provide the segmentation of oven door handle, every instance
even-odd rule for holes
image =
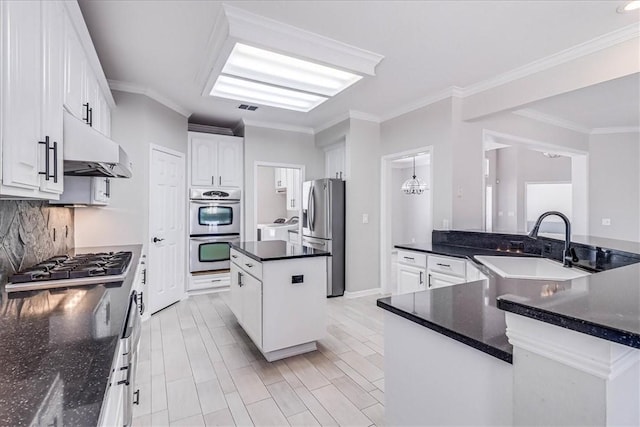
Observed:
[[[240,237],[236,235],[232,235],[234,236],[224,237],[214,237],[216,238],[208,237],[190,237],[190,240],[200,242],[212,242],[210,243],[220,242],[239,241]]]
[[[189,202],[193,204],[204,205],[212,205],[216,206],[223,205],[239,205],[241,201],[232,200],[234,201],[224,200],[208,200],[210,201],[202,200],[192,200]]]

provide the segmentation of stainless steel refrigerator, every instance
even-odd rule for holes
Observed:
[[[331,179],[327,178],[304,182],[302,200],[303,229],[302,244],[311,247],[330,252],[332,256],[328,258],[328,270],[327,297],[343,296],[345,287],[345,182],[339,179]]]

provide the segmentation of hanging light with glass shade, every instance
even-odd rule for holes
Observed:
[[[413,158],[413,177],[405,181],[401,187],[402,191],[406,194],[412,195],[410,194],[418,195],[422,194],[426,189],[427,191],[427,186],[425,182],[419,178],[416,177],[415,166],[415,155]]]

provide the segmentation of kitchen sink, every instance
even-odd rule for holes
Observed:
[[[561,263],[544,258],[529,257],[489,256],[474,256],[475,259],[499,275],[505,278],[545,280],[569,280],[587,276],[591,274],[575,268],[566,268]]]

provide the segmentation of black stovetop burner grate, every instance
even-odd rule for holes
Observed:
[[[23,283],[54,280],[59,280],[103,276],[115,276],[124,274],[132,258],[132,252],[118,252],[81,254],[71,257],[64,255],[53,257],[34,266],[16,273],[9,278],[12,283]]]

